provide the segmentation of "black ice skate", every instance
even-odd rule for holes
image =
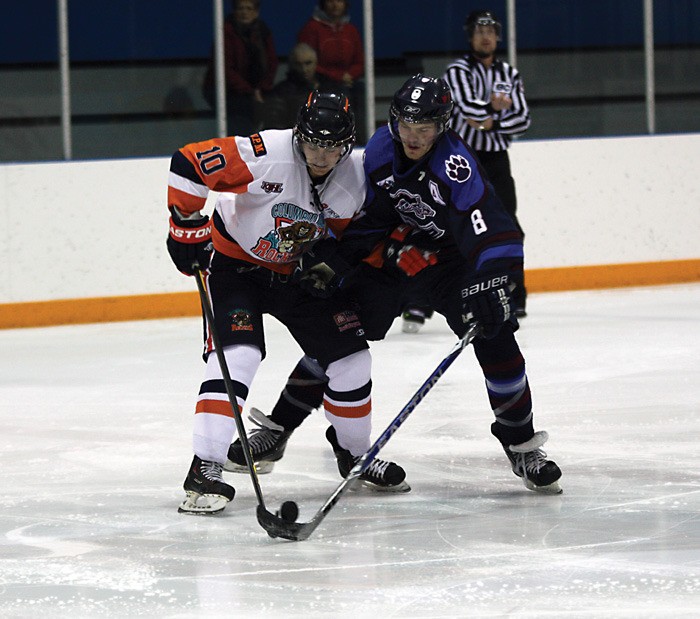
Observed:
[[[250,408],[249,419],[258,427],[253,429],[248,436],[248,442],[251,449],[258,474],[270,473],[274,467],[274,463],[283,457],[287,442],[293,431],[287,431],[281,426],[275,423],[256,408]],[[228,453],[228,460],[224,466],[225,471],[247,474],[248,470],[242,445],[239,437],[230,447]]]
[[[558,481],[561,476],[561,471],[554,461],[548,460],[546,454],[540,447],[549,439],[546,431],[537,431],[530,440],[517,445],[503,446],[504,450],[510,461],[514,473],[523,479],[525,486],[529,489],[537,492],[549,494],[561,494],[562,490]]]
[[[368,487],[374,490],[386,492],[408,492],[412,490],[405,480],[405,472],[403,468],[394,463],[375,458],[365,472],[360,476],[360,480]],[[354,457],[349,451],[342,448],[338,443],[334,427],[330,426],[326,433],[326,438],[331,444],[337,460],[340,475],[345,478],[360,458]]]
[[[214,514],[222,511],[225,507],[235,496],[235,489],[223,481],[222,474],[222,465],[216,462],[204,461],[195,455],[183,486],[187,496],[178,509],[179,513],[202,514]]]

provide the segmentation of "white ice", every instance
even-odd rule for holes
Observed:
[[[3,505],[0,515],[0,617],[374,617],[698,617],[700,607],[700,284],[603,291],[534,294],[518,338],[527,360],[538,428],[551,434],[545,450],[563,468],[562,496],[542,496],[528,491],[512,473],[498,443],[489,434],[491,417],[482,378],[470,348],[465,351],[379,454],[404,466],[413,490],[407,495],[386,495],[358,489],[346,493],[308,541],[273,541],[256,522],[254,493],[247,475],[226,474],[238,494],[220,517],[180,516],[181,487],[189,462],[193,405],[203,372],[200,351],[201,321],[186,319],[0,331],[0,475]],[[374,344],[374,436],[385,427],[450,349],[455,338],[437,316],[417,335],[401,334],[398,321],[385,341]],[[318,412],[291,439],[284,459],[261,482],[266,502],[273,510],[290,498],[300,503],[300,520],[309,520],[341,480],[323,434],[327,424]],[[269,411],[300,352],[279,323],[267,322],[268,351],[248,402]]]

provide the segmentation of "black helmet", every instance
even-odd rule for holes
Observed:
[[[467,33],[469,40],[473,37],[475,30],[477,26],[493,26],[495,30],[498,40],[501,40],[501,33],[502,29],[501,24],[493,14],[493,13],[487,10],[477,10],[470,13],[467,17],[464,25],[464,29]]]
[[[394,133],[393,123],[399,120],[409,123],[437,122],[439,133],[443,131],[453,109],[453,102],[450,89],[445,80],[441,78],[434,78],[417,74],[406,81],[394,95],[390,110],[390,127]]]
[[[346,96],[335,93],[324,93],[314,90],[309,96],[305,104],[300,108],[294,130],[294,135],[297,140],[325,148],[346,146],[349,152],[355,141],[355,119]]]

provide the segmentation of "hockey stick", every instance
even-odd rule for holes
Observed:
[[[204,273],[197,263],[194,268],[200,299],[210,330],[222,374],[226,392],[232,406],[236,425],[248,469],[258,502],[257,514],[263,513],[274,519],[274,515],[267,512],[248,440],[236,396],[235,391],[215,324],[214,320],[213,309],[206,292],[205,287]]]
[[[369,467],[381,449],[433,387],[466,346],[470,344],[477,335],[479,328],[478,323],[473,322],[465,335],[457,342],[449,353],[441,362],[365,454],[358,461],[348,475],[328,498],[311,520],[305,523],[294,522],[272,514],[262,504],[257,507],[257,520],[272,538],[278,537],[294,541],[306,540],[319,525],[344,493],[350,488]],[[285,514],[285,507],[293,502],[285,502],[279,513]],[[293,512],[296,512],[296,504],[292,504]]]

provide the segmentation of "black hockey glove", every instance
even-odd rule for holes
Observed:
[[[313,248],[309,250],[300,257],[299,263],[293,274],[293,279],[305,290],[313,296],[321,298],[329,298],[343,283],[346,275],[352,271],[351,267],[336,254],[336,241],[332,238],[322,240],[315,244]]]
[[[192,218],[183,218],[175,208],[171,207],[171,214],[169,230],[169,236],[167,240],[167,248],[171,258],[179,271],[186,275],[194,275],[194,264],[198,265],[202,269],[208,269],[213,248],[211,239],[212,233],[212,227],[208,216],[200,216]]]
[[[298,277],[299,285],[311,295],[320,298],[329,298],[342,284],[344,278],[340,276],[328,265],[323,261],[300,273]]]
[[[508,274],[491,272],[490,274],[483,274],[481,278],[472,280],[461,291],[463,310],[463,319],[466,323],[470,319],[466,318],[469,314],[479,323],[481,336],[485,339],[490,339],[496,336],[504,323],[514,319],[511,304]]]
[[[392,233],[385,243],[383,252],[384,264],[389,268],[397,269],[407,276],[412,277],[425,268],[432,265],[437,264],[437,255],[433,252],[421,249],[407,242],[412,231],[410,226],[404,224],[397,227]]]

